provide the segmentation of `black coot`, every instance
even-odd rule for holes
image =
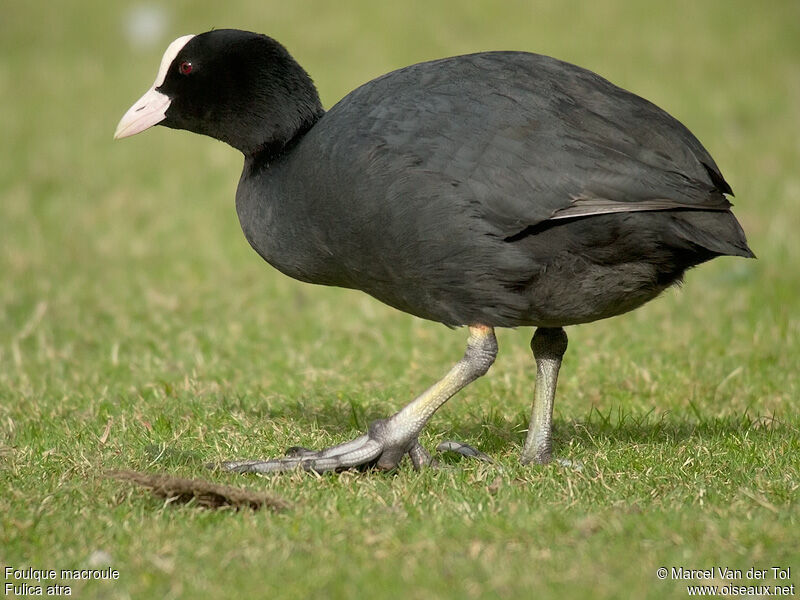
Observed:
[[[480,53],[418,64],[390,73],[361,86],[325,113],[311,79],[280,44],[266,36],[235,30],[218,30],[175,40],[166,51],[154,85],[122,118],[115,137],[126,137],[158,124],[213,136],[244,153],[244,167],[236,197],[237,210],[246,239],[265,260],[284,273],[301,281],[359,289],[402,311],[452,326],[470,327],[466,355],[443,378],[393,417],[373,423],[367,433],[353,441],[318,452],[296,448],[285,459],[225,462],[230,470],[266,472],[300,467],[320,471],[364,465],[392,468],[408,453],[416,467],[430,458],[416,439],[427,420],[447,399],[490,368],[497,350],[493,327],[537,326],[531,345],[538,368],[532,416],[522,462],[549,462],[551,455],[551,416],[558,370],[568,342],[562,327],[609,317],[635,309],[680,280],[686,269],[720,255],[753,256],[725,195],[732,192],[709,153],[682,124],[654,105],[587,70],[548,57],[521,52]]]

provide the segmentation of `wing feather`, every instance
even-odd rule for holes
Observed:
[[[349,134],[326,140],[335,155],[354,166],[353,185],[368,178],[371,172],[394,175],[385,187],[390,202],[450,206],[455,210],[470,210],[506,237],[545,220],[611,213],[680,209],[727,210],[730,205],[724,194],[732,193],[711,156],[684,125],[653,104],[614,85],[590,71],[547,57],[528,53],[502,52],[461,56],[415,65],[383,76],[355,90],[330,110],[318,127],[322,133],[326,119],[350,118]],[[369,156],[357,156],[367,146]]]

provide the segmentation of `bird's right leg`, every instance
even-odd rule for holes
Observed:
[[[545,464],[550,462],[552,453],[552,414],[558,375],[564,353],[567,347],[567,336],[563,328],[540,328],[536,330],[531,342],[531,346],[537,366],[537,370],[531,419],[521,457],[522,464],[536,463]]]

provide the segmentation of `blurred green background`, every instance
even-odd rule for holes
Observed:
[[[58,569],[109,563],[122,573],[119,583],[78,586],[81,597],[351,597],[356,594],[402,597],[684,597],[680,582],[655,579],[657,566],[799,566],[796,544],[799,440],[800,288],[800,3],[729,1],[652,3],[624,0],[597,2],[204,2],[138,3],[80,1],[50,4],[5,0],[0,10],[0,525],[0,563]],[[548,54],[587,67],[661,106],[688,126],[711,152],[736,194],[735,209],[759,261],[722,258],[688,273],[685,286],[629,315],[571,329],[556,407],[556,453],[587,464],[584,472],[518,467],[517,458],[527,421],[533,376],[528,330],[499,332],[500,356],[492,371],[436,414],[423,441],[429,446],[453,435],[495,455],[505,469],[454,460],[438,472],[246,478],[204,473],[202,463],[223,458],[275,455],[294,443],[318,447],[352,437],[372,419],[390,414],[443,373],[462,352],[465,334],[398,313],[357,292],[308,286],[289,280],[264,264],[245,242],[232,205],[242,156],[217,141],[159,128],[119,143],[111,140],[118,118],[151,84],[166,45],[179,35],[230,26],[267,33],[282,42],[315,80],[326,108],[370,78],[415,62],[479,50],[516,49]],[[107,466],[171,472],[274,490],[296,504],[287,514],[208,513],[191,507],[169,507],[100,476]]]

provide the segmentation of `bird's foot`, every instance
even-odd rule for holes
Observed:
[[[219,465],[226,470],[236,472],[272,473],[300,469],[317,472],[337,471],[357,467],[373,467],[384,470],[394,469],[407,454],[416,469],[431,463],[431,457],[418,441],[419,433],[437,409],[467,384],[486,373],[493,362],[497,352],[497,344],[492,327],[476,325],[469,328],[470,333],[465,354],[444,377],[391,417],[373,422],[370,426],[367,433],[351,441],[319,451],[314,451],[303,448],[291,448],[287,457],[269,460],[228,461]]]
[[[267,473],[282,472],[300,469],[319,473],[361,467],[375,467],[382,470],[390,470],[398,466],[404,456],[408,455],[415,469],[428,465],[431,460],[430,454],[419,443],[416,432],[409,432],[396,421],[394,417],[373,422],[370,426],[367,433],[353,440],[318,451],[297,447],[289,448],[285,457],[265,460],[243,460],[222,462],[220,466],[224,470],[242,473]]]
[[[554,464],[560,467],[580,472],[583,471],[583,462],[552,456],[551,445],[548,437],[545,443],[538,445],[534,445],[530,449],[527,445],[523,450],[521,461],[522,465],[534,464],[543,465]],[[533,452],[528,451],[533,448]]]

